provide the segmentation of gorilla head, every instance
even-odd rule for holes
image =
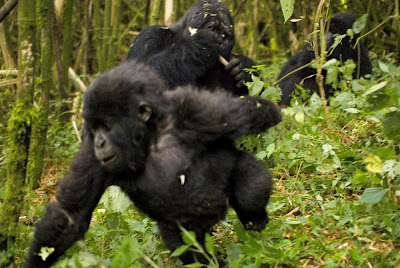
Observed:
[[[185,27],[185,29],[181,29],[184,36],[190,36],[198,29],[209,29],[216,33],[222,49],[221,56],[228,59],[230,55],[235,42],[233,21],[228,8],[224,3],[221,3],[216,0],[203,0],[205,1],[200,1],[194,4],[178,22],[169,27],[174,31],[181,27]]]
[[[165,90],[163,82],[155,72],[148,67],[140,65],[141,70],[136,70],[138,65],[132,65],[128,68],[126,62],[116,68],[103,74],[93,82],[84,96],[83,118],[85,119],[86,128],[90,130],[93,137],[95,157],[101,162],[102,166],[110,171],[127,167],[133,170],[140,168],[145,160],[149,146],[149,141],[152,137],[155,129],[154,123],[159,113],[157,110],[163,106],[162,99],[158,96],[161,91]],[[128,75],[132,73],[147,73],[147,76],[140,76]]]

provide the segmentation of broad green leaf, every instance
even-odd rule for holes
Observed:
[[[261,151],[257,153],[256,156],[257,159],[261,160],[265,159],[266,156],[267,158],[267,152],[265,151]]]
[[[336,65],[337,61],[338,60],[334,58],[332,59],[331,59],[325,62],[322,67],[325,69],[327,69]]]
[[[377,187],[373,188],[369,188],[364,191],[359,201],[362,202],[370,204],[376,204],[380,202],[384,196],[388,193],[389,189],[380,187]]]
[[[377,156],[372,154],[368,154],[364,159],[364,161],[367,165],[366,168],[369,172],[374,173],[379,173],[381,170],[383,166],[383,163],[381,159]]]
[[[352,29],[353,27],[353,31],[355,34],[359,34],[363,29],[366,25],[368,14],[364,14],[364,15],[357,19],[354,23]]]
[[[391,72],[389,70],[389,67],[385,64],[384,63],[379,61],[379,63],[378,61],[379,67],[383,72],[387,73]]]
[[[299,133],[296,133],[292,135],[292,139],[295,140],[299,140],[301,136]]]
[[[353,183],[357,185],[358,184],[362,184],[364,185],[368,183],[369,181],[369,179],[366,173],[359,169],[358,168],[353,176]]]
[[[280,0],[282,10],[284,17],[285,22],[292,16],[294,8],[294,4],[295,0]]]
[[[208,234],[206,234],[205,241],[205,248],[207,252],[208,253],[212,255],[213,255],[214,251],[214,249],[215,245],[213,240],[211,236]]]
[[[47,261],[46,260],[55,250],[55,248],[51,247],[41,247],[40,252],[38,254],[42,259],[43,261]]]
[[[109,210],[113,212],[125,212],[127,208],[131,205],[131,202],[128,196],[117,186],[111,186],[107,188],[107,189],[104,193],[99,203],[103,203],[106,210]]]
[[[294,115],[296,121],[302,124],[304,124],[305,118],[304,112],[301,111],[297,113],[296,112],[295,117]]]
[[[259,95],[262,90],[264,86],[264,82],[259,79],[261,78],[258,78],[258,81],[253,81],[255,82],[251,83],[250,90],[251,92],[250,93],[252,96]]]
[[[400,112],[397,111],[386,114],[383,118],[383,127],[385,135],[390,139],[395,140],[400,139]]]
[[[197,268],[204,267],[204,264],[203,264],[196,262],[197,263],[188,264],[183,267],[190,268]]]
[[[329,153],[333,148],[333,146],[329,144],[324,144],[322,147],[322,148],[324,152],[325,153]]]
[[[307,163],[312,163],[316,162],[316,160],[315,156],[311,156],[313,155],[309,156],[305,156],[304,159]]]
[[[187,251],[190,246],[191,245],[183,245],[181,246],[174,251],[171,255],[171,257],[177,257],[181,255],[185,252]]]
[[[387,83],[389,82],[385,81],[383,82],[382,82],[378,84],[371,86],[369,90],[362,95],[365,96],[366,96],[379,90],[383,88],[387,85]]]
[[[271,155],[275,150],[275,143],[271,143],[267,148],[266,151],[268,152],[267,157],[269,158]]]
[[[196,237],[195,232],[191,231],[188,231],[182,227],[181,228],[182,234],[182,238],[184,242],[188,245],[194,245],[196,242]]]
[[[361,111],[355,108],[347,108],[345,109],[344,110],[349,113],[356,114],[360,112]]]

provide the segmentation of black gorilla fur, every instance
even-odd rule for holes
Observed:
[[[311,67],[307,67],[298,71],[279,82],[279,85],[282,90],[282,98],[279,104],[282,105],[289,105],[292,98],[292,94],[296,88],[295,84],[301,85],[301,86],[319,94],[319,88],[315,80],[316,71],[317,70]],[[346,33],[349,28],[351,29],[357,18],[352,13],[339,13],[334,15],[330,22],[329,31],[327,35],[327,48],[331,47],[334,43],[334,39],[333,35],[337,34],[341,35]],[[359,35],[355,35],[351,40],[347,35],[333,51],[330,51],[327,60],[334,59],[334,58],[343,62],[351,58],[357,65],[358,63],[358,48],[353,49],[356,41]],[[310,62],[315,58],[314,51],[310,49],[310,45],[306,45],[299,53],[294,56],[286,63],[278,77],[279,79],[300,67]],[[366,48],[360,42],[360,66],[359,75],[364,76],[371,73],[372,67]],[[324,86],[327,98],[333,94],[331,86],[326,85]],[[358,66],[353,73],[353,78],[356,80],[358,71]],[[326,71],[323,69],[323,75],[326,75]]]
[[[193,230],[199,242],[204,244],[204,237],[213,225],[224,218],[227,208],[227,198],[246,229],[261,231],[269,221],[265,208],[271,193],[272,183],[271,175],[262,162],[235,147],[234,140],[244,135],[260,133],[280,122],[281,116],[279,108],[268,100],[248,96],[243,98],[233,97],[226,91],[216,91],[196,90],[190,87],[173,90],[165,90],[163,82],[149,67],[133,62],[126,62],[105,73],[95,80],[85,94],[83,116],[85,120],[81,146],[71,165],[69,173],[61,182],[55,201],[48,204],[43,218],[37,225],[25,267],[48,267],[78,239],[82,239],[89,226],[92,213],[105,189],[111,185],[118,185],[125,191],[137,207],[158,222],[161,235],[171,252],[183,244],[178,223],[188,230]],[[42,247],[52,247],[56,250],[44,262],[38,255]],[[205,262],[203,258],[188,252],[181,256],[183,263],[190,263],[196,259]]]
[[[170,26],[158,25],[153,25],[146,28],[136,37],[128,53],[127,60],[135,60],[149,65],[156,69],[165,80],[169,88],[173,89],[177,86],[190,85],[211,90],[222,87],[235,95],[248,95],[248,89],[242,82],[251,81],[251,75],[242,69],[251,67],[256,64],[250,59],[242,55],[234,56],[231,52],[235,41],[233,23],[228,7],[216,0],[207,0],[195,3],[180,20]],[[225,67],[219,60],[220,55],[230,62]]]

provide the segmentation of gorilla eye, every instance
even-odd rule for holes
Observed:
[[[106,118],[103,123],[102,126],[105,130],[110,130],[112,128],[113,124],[113,122],[111,118]]]

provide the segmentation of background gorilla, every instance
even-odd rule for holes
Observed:
[[[358,71],[358,64],[353,74],[353,78],[356,79],[372,72],[372,66],[367,51],[364,46],[360,43],[360,58],[358,57],[358,48],[352,49],[359,35],[355,35],[351,40],[349,36],[346,36],[336,48],[328,53],[327,61],[334,58],[343,62],[351,58],[357,65],[359,58],[360,60],[360,68]],[[315,80],[316,70],[311,67],[307,67],[298,71],[279,82],[279,85],[282,90],[282,98],[279,104],[282,105],[290,105],[292,94],[296,88],[295,84],[301,85],[301,86],[319,94],[319,88]],[[357,18],[353,14],[347,13],[339,13],[334,15],[330,22],[329,31],[327,35],[327,48],[331,47],[334,43],[334,39],[333,35],[337,34],[341,35],[346,33],[349,28],[351,29]],[[278,79],[300,67],[310,62],[315,58],[314,51],[310,49],[310,45],[306,45],[299,53],[294,56],[286,63],[278,77]],[[328,84],[324,86],[327,98],[333,94],[332,89]],[[326,71],[323,69],[323,75],[326,76]]]
[[[251,75],[241,69],[251,67],[256,64],[250,59],[244,56],[233,56],[231,52],[235,41],[233,23],[228,7],[216,0],[206,0],[195,3],[179,21],[169,26],[153,25],[146,28],[136,37],[128,53],[127,60],[134,59],[149,65],[156,69],[165,80],[169,88],[173,89],[177,86],[188,85],[193,85],[211,90],[222,87],[235,95],[248,95],[248,88],[242,84],[246,81],[251,81]],[[218,57],[221,56],[229,61],[225,68]]]
[[[162,80],[148,67],[132,62],[127,62],[105,73],[95,80],[85,94],[83,115],[85,122],[81,147],[73,161],[68,175],[61,182],[55,201],[48,204],[43,218],[37,225],[25,267],[48,267],[78,239],[82,239],[88,228],[93,210],[105,189],[111,185],[118,185],[125,191],[137,207],[158,222],[161,235],[171,252],[183,244],[178,223],[188,230],[193,230],[199,242],[204,244],[204,237],[211,227],[224,217],[227,209],[227,198],[237,213],[245,228],[260,231],[269,220],[265,208],[271,193],[272,179],[263,163],[235,147],[234,140],[244,135],[259,133],[279,123],[281,119],[279,108],[270,101],[254,97],[235,98],[225,91],[212,92],[195,90],[190,87],[169,91],[165,90]],[[38,254],[42,247],[52,247],[56,250],[44,262]],[[193,262],[195,257],[204,262],[202,258],[188,252],[180,257],[184,263]]]

